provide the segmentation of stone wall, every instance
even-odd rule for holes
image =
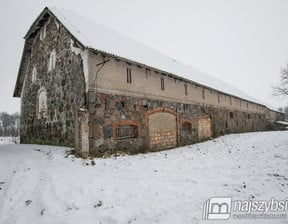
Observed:
[[[254,103],[213,90],[192,82],[185,81],[155,69],[121,60],[101,53],[90,53],[89,57],[88,108],[90,115],[90,148],[93,152],[100,155],[106,152],[125,151],[131,153],[154,151],[170,148],[180,145],[185,145],[228,133],[264,130],[265,124],[265,107]],[[124,129],[131,132],[139,131],[126,138],[117,139],[117,132],[122,133]],[[165,84],[161,87],[161,79]],[[159,112],[153,116],[154,111]],[[167,124],[163,121],[167,119]],[[169,115],[165,112],[170,111]]]
[[[284,113],[280,113],[276,111],[272,110],[267,110],[266,113],[266,129],[269,130],[282,130],[281,126],[278,125],[274,122],[279,121],[285,121],[285,115]]]
[[[72,52],[71,45],[71,35],[58,23],[54,19],[50,18],[34,38],[31,53],[31,57],[27,71],[21,97],[21,143],[28,143],[50,144],[74,146],[74,134],[76,114],[79,108],[83,106],[85,102],[85,81],[83,71],[83,61],[80,55]],[[44,98],[39,102],[39,94],[45,91]]]
[[[237,111],[232,111],[224,108],[194,104],[187,104],[163,101],[143,98],[103,93],[90,92],[88,95],[88,111],[90,115],[89,127],[90,131],[90,151],[95,155],[102,155],[105,153],[113,153],[118,151],[122,151],[130,153],[137,153],[155,151],[194,143],[208,138],[230,133],[235,133],[264,130],[265,126],[265,115],[258,113],[252,113]],[[117,130],[121,130],[122,125],[129,129],[127,137],[118,139]],[[154,121],[149,120],[153,114],[157,115],[151,119]],[[161,119],[165,117],[167,125]]]

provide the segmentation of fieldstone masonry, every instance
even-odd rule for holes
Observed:
[[[246,112],[234,111],[234,117],[231,119],[231,111],[227,109],[201,105],[185,105],[180,103],[168,102],[156,100],[102,93],[89,93],[90,96],[93,100],[89,102],[90,126],[90,151],[94,155],[100,156],[106,153],[112,153],[118,151],[134,153],[154,151],[190,144],[221,135],[229,133],[233,133],[262,130],[265,128],[265,117],[260,114],[251,114]],[[126,125],[135,126],[137,131],[137,135],[122,139],[117,137],[117,129]]]
[[[190,144],[223,134],[263,130],[276,120],[284,117],[280,114],[271,110],[262,105],[239,98],[182,78],[166,72],[113,55],[83,46],[63,25],[59,19],[46,8],[31,27],[27,35],[24,49],[15,89],[14,96],[21,97],[21,143],[32,143],[62,145],[75,147],[77,152],[83,156],[101,156],[118,152],[123,152],[133,154],[161,150]]]
[[[36,35],[32,46],[30,60],[28,67],[22,92],[21,109],[21,142],[24,143],[50,144],[74,146],[74,139],[76,114],[78,109],[84,106],[85,102],[85,82],[83,70],[82,59],[80,55],[77,55],[71,51],[71,35],[55,19],[51,18],[45,22],[46,35],[40,39],[40,34]],[[39,90],[44,88],[47,92],[47,110],[43,116],[39,116]],[[55,67],[49,71],[50,55],[54,50],[55,54]],[[37,70],[37,74],[35,78],[35,70]],[[34,76],[32,81],[32,75]]]

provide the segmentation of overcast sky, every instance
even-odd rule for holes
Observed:
[[[1,79],[0,86],[1,93],[0,98],[0,111],[6,111],[12,113],[20,110],[20,100],[12,97],[21,58],[24,42],[23,37],[33,22],[45,6],[56,6],[69,9],[96,22],[112,28],[130,37],[146,44],[182,62],[225,81],[253,96],[276,107],[288,105],[288,99],[276,99],[271,96],[271,86],[279,82],[280,70],[288,61],[288,0],[140,0],[83,0],[79,1],[63,0],[0,0],[0,26],[1,30],[0,41],[0,75]]]

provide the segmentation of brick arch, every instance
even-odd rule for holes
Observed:
[[[158,150],[170,148],[178,146],[178,117],[177,112],[169,108],[158,107],[146,112],[146,116],[147,120],[146,119],[147,139],[147,144],[151,150]]]
[[[170,113],[176,116],[177,118],[177,112],[174,110],[169,108],[161,107],[157,107],[153,109],[146,112],[147,120],[149,116],[150,115],[154,113],[163,112],[165,112]]]

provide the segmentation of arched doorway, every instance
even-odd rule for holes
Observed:
[[[158,150],[176,147],[178,142],[178,137],[177,139],[178,134],[177,119],[176,113],[174,111],[165,109],[163,108],[158,108],[158,109],[148,112],[148,123],[147,121],[148,129],[148,140],[149,148],[152,150]]]

